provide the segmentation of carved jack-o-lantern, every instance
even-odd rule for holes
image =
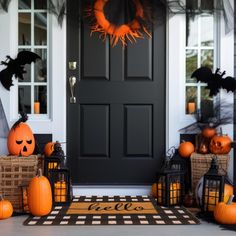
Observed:
[[[231,149],[231,145],[232,141],[229,136],[224,135],[226,136],[214,136],[211,140],[210,145],[210,149],[213,154],[225,154],[229,153]]]
[[[27,156],[31,155],[34,151],[35,147],[35,139],[33,134],[32,131],[28,125],[24,123],[27,119],[28,118],[26,115],[22,114],[22,116],[13,126],[10,131],[8,135],[7,143],[9,154],[14,155],[23,156]]]

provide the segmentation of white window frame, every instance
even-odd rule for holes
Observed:
[[[197,46],[185,46],[185,54],[187,50],[193,50],[197,51],[197,57],[198,55],[197,62],[197,67],[198,69],[201,65],[201,54],[202,50],[213,50],[213,70],[214,72],[217,67],[219,67],[219,60],[217,61],[218,56],[219,52],[219,45],[220,41],[218,35],[219,37],[220,25],[219,18],[215,13],[213,16],[213,24],[214,28],[213,31],[213,35],[214,45],[212,46],[202,46],[201,43],[201,35],[198,35],[198,39]],[[197,89],[197,98],[196,111],[201,108],[201,88],[205,88],[206,84],[198,82],[199,83],[195,82],[194,83],[186,81],[186,58],[185,61],[185,65],[184,63],[185,70],[185,91],[188,86],[189,87],[196,87]],[[202,32],[201,29],[201,16],[199,15],[198,14],[197,19],[198,34]],[[186,113],[186,110],[184,115],[189,116],[193,116],[193,114]],[[187,105],[186,102],[186,95],[187,97],[186,90],[185,93],[185,109]],[[213,104],[216,99],[214,97],[213,99]],[[186,18],[185,21],[186,23]]]
[[[49,35],[51,22],[51,18],[47,11],[48,10],[39,10],[34,8],[34,0],[31,0],[31,9],[19,9],[18,7],[18,13],[30,13],[31,15],[31,41],[30,45],[25,45],[23,46],[18,44],[18,49],[23,49],[28,48],[33,52],[38,49],[46,49],[47,51],[47,81],[45,82],[35,82],[34,67],[32,63],[31,66],[31,81],[29,82],[20,81],[16,80],[16,86],[30,86],[31,90],[31,114],[28,115],[32,118],[33,115],[35,119],[36,118],[45,120],[51,117],[49,116],[50,112],[50,98],[51,100],[50,91],[50,81],[49,77],[50,71],[50,66],[49,62],[50,60],[49,49],[51,45],[49,44],[50,40]],[[35,14],[33,13],[47,13],[47,45],[35,45],[35,37],[34,39],[35,34],[34,30]],[[46,86],[47,88],[47,113],[45,114],[34,114],[34,99],[35,91],[34,93],[35,86]],[[20,90],[17,90],[17,94],[18,92]],[[17,95],[17,100],[19,99]],[[17,31],[18,33],[18,28]]]
[[[48,61],[50,70],[49,71],[48,79],[49,83],[49,101],[50,113],[46,116],[38,115],[40,116],[33,115],[29,115],[29,119],[27,122],[30,126],[33,132],[39,134],[53,134],[53,141],[58,140],[62,142],[66,142],[66,67],[66,16],[61,27],[59,25],[56,17],[49,13],[49,43],[48,41],[49,48],[48,52],[50,56]],[[11,1],[9,6],[8,13],[0,13],[0,34],[1,36],[0,41],[4,47],[0,49],[0,57],[4,59],[7,54],[13,57],[17,55],[18,51],[18,1]],[[11,86],[10,92],[1,87],[0,88],[0,95],[9,125],[10,128],[19,117],[18,112],[18,86]],[[12,83],[16,84],[17,82],[14,78]]]

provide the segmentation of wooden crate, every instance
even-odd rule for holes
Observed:
[[[209,170],[211,163],[212,158],[215,156],[215,154],[206,154],[192,153],[191,158],[190,156],[191,162],[191,182],[193,194],[195,193],[195,189],[201,177]],[[227,173],[229,158],[230,158],[229,154],[225,154],[223,155],[216,155],[217,158],[219,166],[219,173],[224,175],[225,174]]]
[[[33,155],[28,157],[8,156],[4,156],[0,157],[0,195],[9,200],[13,204],[14,212],[23,212],[22,200],[21,195],[21,190],[20,185],[28,185],[30,181],[37,173],[38,168],[43,168],[42,163],[43,165],[42,156]]]

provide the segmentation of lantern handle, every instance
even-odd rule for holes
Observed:
[[[171,160],[176,152],[176,147],[174,146],[172,146],[167,150],[166,155],[166,160]]]

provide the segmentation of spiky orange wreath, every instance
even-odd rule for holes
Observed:
[[[133,0],[133,2],[136,8],[135,18],[131,21],[126,24],[123,24],[118,26],[108,21],[104,13],[104,8],[106,4],[109,0],[95,0],[94,6],[92,8],[88,9],[88,15],[94,15],[95,17],[95,22],[91,27],[91,36],[94,32],[98,32],[101,33],[99,37],[105,40],[107,35],[110,35],[110,42],[113,47],[117,44],[119,40],[120,40],[123,46],[127,45],[126,43],[126,39],[128,39],[131,43],[136,42],[136,38],[143,38],[144,36],[143,32],[147,34],[150,38],[152,36],[145,26],[140,24],[138,20],[139,17],[142,21],[145,21],[143,8],[139,0]]]

